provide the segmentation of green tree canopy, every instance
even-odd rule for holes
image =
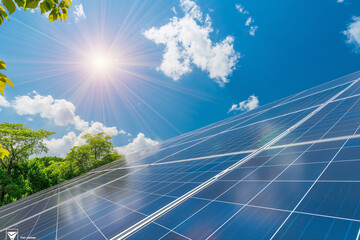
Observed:
[[[72,163],[74,174],[77,175],[84,173],[92,169],[111,162],[120,159],[124,157],[115,150],[113,145],[111,142],[112,137],[102,132],[95,134],[86,134],[81,137],[85,140],[85,145],[77,146],[73,147],[66,157],[67,160]]]
[[[0,160],[1,166],[5,171],[0,177],[1,193],[1,201],[4,202],[7,191],[8,185],[12,183],[10,177],[13,168],[19,164],[19,163],[28,159],[30,155],[35,154],[39,154],[48,150],[43,141],[44,140],[54,133],[50,132],[43,129],[37,130],[33,130],[23,124],[2,123],[0,126],[0,143],[9,151],[9,155]]]

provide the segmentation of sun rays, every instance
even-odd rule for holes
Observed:
[[[119,124],[123,122],[131,122],[141,131],[146,131],[156,135],[150,121],[160,122],[175,134],[181,133],[165,116],[168,111],[177,111],[172,106],[178,98],[172,97],[170,93],[174,93],[178,96],[185,95],[210,101],[209,96],[193,90],[185,88],[169,79],[158,79],[159,74],[155,70],[161,59],[161,54],[153,47],[153,43],[146,39],[142,34],[145,29],[155,23],[154,16],[148,13],[147,9],[156,7],[157,1],[146,7],[142,1],[114,1],[110,2],[102,1],[84,2],[84,10],[86,14],[86,20],[77,22],[48,24],[46,20],[36,15],[26,15],[40,27],[36,28],[28,25],[24,19],[14,19],[18,27],[18,32],[12,34],[16,40],[27,48],[27,57],[10,59],[8,63],[23,65],[25,70],[16,74],[22,81],[16,84],[32,89],[33,84],[42,86],[43,91],[51,91],[60,98],[65,98],[74,103],[85,118],[94,118],[105,123],[110,120]],[[37,33],[37,38],[30,41],[22,42],[28,30]],[[162,18],[167,15],[171,7],[169,2],[169,8],[162,7],[157,17]],[[119,12],[109,11],[114,8],[119,9]]]

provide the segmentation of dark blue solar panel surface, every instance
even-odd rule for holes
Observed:
[[[355,239],[359,236],[360,220],[360,138],[360,109],[359,82],[352,83],[360,77],[360,72],[350,75],[313,88],[250,111],[166,141],[153,148],[135,153],[127,157],[127,161],[119,161],[109,164],[77,178],[0,208],[0,239],[5,238],[5,230],[9,228],[19,229],[19,235],[24,238],[31,237],[38,239],[110,239],[155,214],[161,209],[183,198],[182,202],[151,220],[130,235],[129,239],[317,239]],[[267,144],[299,122],[301,124],[273,145]],[[246,161],[230,171],[226,170],[245,159]],[[308,117],[314,115],[302,123],[301,120]],[[211,185],[203,185],[212,179]],[[189,194],[199,187],[199,191]],[[214,177],[222,174],[220,178]]]

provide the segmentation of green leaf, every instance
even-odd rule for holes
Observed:
[[[0,26],[2,24],[4,20],[2,15],[0,13]]]
[[[60,13],[59,15],[59,11],[56,7],[56,9],[53,9],[49,15],[49,22],[52,22],[58,19],[59,19],[60,15],[59,17]]]
[[[6,83],[0,80],[0,93],[3,95],[5,88]]]
[[[6,70],[6,65],[7,67],[6,63],[1,60],[0,61],[0,70]]]
[[[51,10],[51,6],[50,5],[47,1],[42,1],[44,2],[40,3],[40,6],[41,14],[48,12]]]
[[[10,15],[11,14],[14,12],[15,12],[16,8],[15,4],[13,0],[1,0],[2,4],[6,7]]]
[[[8,16],[3,7],[0,6],[0,15],[2,15],[5,19],[9,21],[9,20]]]
[[[11,80],[2,73],[0,73],[0,81],[1,81],[8,84],[9,85],[13,88],[14,88],[12,81],[9,81]]]
[[[25,0],[15,0],[15,1],[19,8],[20,7],[24,7],[25,5]]]
[[[25,5],[25,9],[26,8],[34,9],[38,7],[40,0],[27,0]]]
[[[49,5],[51,9],[55,7],[56,7],[56,2],[55,4],[54,0],[45,0]]]

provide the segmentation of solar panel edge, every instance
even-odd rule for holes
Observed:
[[[201,190],[212,184],[214,182],[219,178],[225,175],[242,164],[248,161],[252,158],[268,148],[302,124],[315,115],[320,111],[327,105],[350,88],[360,80],[360,78],[355,80],[348,86],[333,96],[314,110],[309,114],[295,124],[267,143],[254,152],[250,154],[236,163],[202,184],[162,208],[135,224],[128,228],[111,239],[113,240],[124,239],[130,236],[137,231],[150,223],[162,215],[180,204]]]

